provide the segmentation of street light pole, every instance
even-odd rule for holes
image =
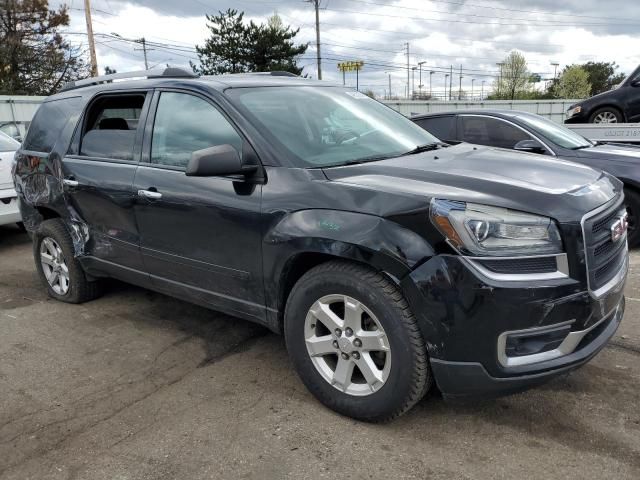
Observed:
[[[419,87],[418,85],[419,90],[419,94],[423,93],[422,92],[423,85],[422,82],[422,65],[426,63],[425,61],[421,61],[423,62],[418,62],[419,70]]]
[[[435,71],[429,71],[430,75],[429,79],[430,85],[429,94],[431,98],[432,96],[432,76],[434,72]]]
[[[474,85],[475,79],[472,79],[471,82],[472,87],[471,90],[471,99],[473,102],[474,96]]]
[[[418,69],[415,66],[411,68],[412,72],[412,80],[411,87],[412,89],[411,94],[411,98],[413,98],[415,94],[415,71]]]
[[[481,101],[484,100],[484,90],[485,80],[483,80],[481,84]]]
[[[445,74],[445,93],[444,91],[445,101],[447,98],[447,83],[450,76],[449,74]]]

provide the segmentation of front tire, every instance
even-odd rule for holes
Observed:
[[[58,300],[69,303],[82,303],[97,298],[101,292],[100,284],[96,281],[89,281],[75,255],[72,240],[69,233],[61,219],[51,219],[43,222],[33,236],[33,249],[37,272],[41,280],[46,287],[50,296]]]
[[[285,336],[288,352],[299,375],[312,394],[326,406],[344,415],[361,420],[377,422],[390,420],[406,412],[425,395],[432,382],[425,343],[412,312],[398,287],[384,275],[366,267],[344,261],[331,261],[308,271],[295,285],[288,300],[285,313]]]
[[[632,248],[637,247],[640,243],[640,225],[638,224],[640,212],[640,194],[633,190],[628,188],[624,188],[625,202],[628,218],[628,228],[627,239],[629,247]]]
[[[591,115],[589,119],[589,123],[622,123],[624,119],[620,111],[615,108],[611,107],[603,107],[594,111]]]

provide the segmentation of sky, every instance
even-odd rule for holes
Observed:
[[[640,64],[640,12],[634,0],[321,0],[321,46],[323,79],[342,83],[343,79],[336,63],[359,59],[365,63],[359,78],[360,90],[370,89],[380,96],[388,94],[390,81],[392,96],[404,95],[407,84],[407,66],[406,43],[409,47],[410,76],[409,82],[413,91],[419,89],[422,68],[422,90],[436,95],[443,95],[448,71],[453,67],[453,92],[457,91],[461,80],[464,92],[478,96],[482,89],[486,95],[499,73],[498,63],[513,49],[525,54],[530,70],[545,79],[553,78],[556,63],[558,72],[566,65],[591,61],[615,61],[620,67],[619,71],[628,74]],[[286,24],[300,29],[297,40],[311,45],[298,62],[310,76],[316,78],[315,15],[312,4],[301,0],[134,0],[92,0],[93,29],[96,34],[97,57],[100,73],[108,66],[122,72],[144,69],[144,60],[139,44],[116,38],[135,39],[143,36],[154,45],[148,54],[150,68],[157,65],[188,66],[189,61],[198,62],[194,45],[202,45],[208,35],[205,15],[232,8],[245,12],[245,19],[261,23],[276,12]],[[82,0],[52,1],[50,7],[64,2],[70,7],[71,25],[64,29],[73,44],[87,48],[86,26]],[[347,73],[345,80],[347,85],[356,87],[355,73]]]

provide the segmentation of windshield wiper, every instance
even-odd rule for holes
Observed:
[[[346,166],[355,165],[377,161],[385,160],[394,157],[389,155],[378,155],[372,156],[364,157],[344,162],[316,167],[319,168],[326,168],[341,167]]]
[[[435,143],[430,143],[422,145],[417,146],[417,147],[409,151],[402,154],[401,156],[417,154],[430,151],[436,150],[443,147],[447,147],[449,146],[441,142],[433,142]]]

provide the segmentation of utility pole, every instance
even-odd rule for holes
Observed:
[[[91,75],[94,77],[98,76],[98,69],[94,38],[92,26],[91,9],[90,0],[84,0],[85,14],[86,23],[90,54],[91,64]]]
[[[141,50],[143,51],[145,66],[145,70],[149,69],[148,63],[147,52],[146,41],[145,37],[140,38],[142,39],[136,40],[142,45],[142,49],[133,49],[136,50]]]
[[[486,81],[484,79],[481,84],[481,101],[484,100],[484,86]]]
[[[411,97],[412,99],[415,95],[415,72],[417,69],[417,67],[412,67],[412,86]]]
[[[444,98],[445,102],[447,99],[447,87],[448,79],[450,75],[449,74],[445,74],[445,83]]]
[[[452,99],[452,85],[453,71],[453,67],[451,64],[450,68],[449,81],[449,101],[453,100]]]
[[[423,84],[422,83],[422,65],[426,63],[425,61],[421,61],[423,62],[418,62],[419,68],[419,87],[418,85],[419,91],[420,96],[422,93]]]
[[[390,101],[392,96],[391,85],[391,75],[389,72],[388,76],[389,90],[389,99]]]
[[[316,34],[316,42],[317,64],[317,74],[318,80],[322,80],[321,57],[320,31],[320,21],[319,16],[320,0],[306,0],[307,3],[312,3],[315,8]]]
[[[458,99],[459,101],[462,100],[462,90],[461,85],[462,87],[462,77],[463,79],[462,72],[462,65],[460,65],[459,84],[459,92]]]
[[[471,92],[471,99],[473,102],[474,96],[474,85],[475,79],[472,79],[471,82],[471,87],[472,85]]]
[[[410,79],[410,46],[409,41],[405,43],[406,48],[407,62],[407,99],[409,99]]]
[[[432,97],[432,76],[434,72],[435,71],[430,71],[429,82],[430,89],[429,90],[429,96]]]

